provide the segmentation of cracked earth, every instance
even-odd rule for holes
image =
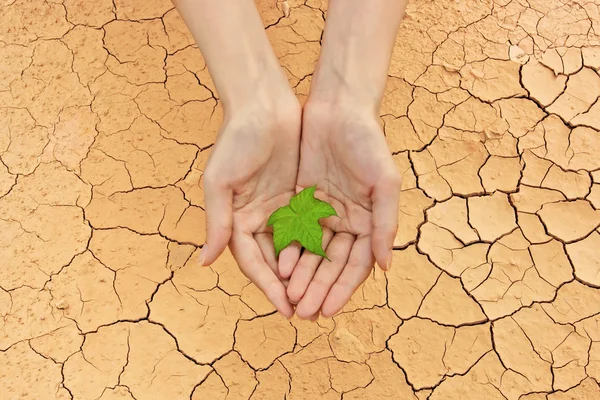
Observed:
[[[202,173],[222,117],[220,102],[201,55],[169,0],[3,0],[0,18],[0,378],[0,399],[192,399],[236,399],[585,400],[600,399],[600,7],[594,0],[412,0],[397,40],[380,121],[404,179],[393,269],[386,274],[376,269],[339,316],[314,323],[280,318],[265,298],[239,271],[229,252],[210,268],[197,267],[198,250],[204,241]],[[328,6],[322,0],[257,1],[271,42],[300,100],[306,100]]]

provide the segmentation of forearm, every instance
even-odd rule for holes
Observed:
[[[321,53],[312,81],[310,100],[335,104],[340,103],[353,102],[374,112],[378,112],[384,91],[391,55],[400,23],[408,0],[330,0]]]
[[[218,0],[172,0],[196,41],[204,57],[226,112],[233,110],[253,101],[275,101],[281,92],[290,91],[286,78],[270,45],[259,15],[253,0],[222,1]]]

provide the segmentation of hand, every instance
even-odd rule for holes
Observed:
[[[228,245],[242,272],[263,291],[274,306],[286,317],[291,317],[294,311],[286,295],[285,281],[279,277],[272,236],[265,227],[271,212],[288,203],[295,191],[299,154],[301,107],[287,86],[283,95],[256,97],[252,104],[237,109],[226,117],[207,165],[204,175],[205,206],[207,222],[207,238],[200,256],[202,265],[211,265]]]
[[[391,264],[393,242],[397,231],[398,205],[400,190],[400,176],[387,146],[385,138],[374,113],[359,106],[343,105],[332,105],[309,101],[304,110],[301,146],[301,153],[297,191],[316,183],[317,187],[316,197],[333,204],[339,216],[324,220],[323,246],[331,262],[306,251],[300,258],[298,249],[295,256],[300,261],[291,269],[288,259],[279,263],[280,275],[285,278],[291,276],[287,291],[290,301],[297,304],[296,313],[301,318],[316,319],[320,310],[324,317],[332,316],[344,306],[358,287],[368,277],[375,260],[382,269],[387,270]]]
[[[207,225],[207,238],[200,256],[202,265],[209,265],[222,253],[228,244],[243,273],[262,290],[280,312],[287,317],[293,316],[293,308],[286,297],[285,282],[278,275],[272,237],[266,230],[266,223],[271,213],[280,206],[286,204],[294,193],[298,166],[301,110],[297,100],[289,87],[287,78],[280,66],[267,37],[262,21],[253,0],[239,0],[234,2],[205,0],[178,0],[174,3],[200,48],[212,77],[224,110],[225,119],[204,173],[205,206]]]

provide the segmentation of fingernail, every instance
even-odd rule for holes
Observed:
[[[206,244],[204,244],[204,245],[200,251],[199,258],[199,262],[201,266],[204,266],[204,264],[206,260]]]
[[[392,266],[393,254],[393,250],[390,250],[388,257],[388,258],[385,270],[388,271],[390,271]]]

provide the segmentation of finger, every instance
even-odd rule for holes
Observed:
[[[324,259],[319,266],[304,295],[296,308],[296,313],[299,318],[307,319],[319,311],[330,289],[337,279],[347,263],[355,238],[354,236],[348,233],[337,233],[333,238],[327,248],[327,254],[331,261]]]
[[[278,263],[279,275],[284,278],[289,278],[300,257],[301,246],[298,242],[293,242],[292,244],[282,250],[279,255]]]
[[[273,238],[271,234],[267,233],[259,233],[253,235],[260,249],[262,254],[265,261],[269,267],[277,277],[284,285],[286,288],[289,281],[288,279],[282,279],[279,273],[278,265],[275,256],[275,252]]]
[[[292,303],[297,304],[302,298],[319,265],[323,259],[322,257],[310,252],[306,251],[302,255],[290,278],[290,282],[288,286],[287,293],[288,297]],[[323,232],[322,247],[326,249],[328,246],[334,235],[333,231],[324,227]]]
[[[393,171],[383,176],[378,182],[373,192],[372,198],[373,202],[373,219],[372,242],[372,251],[379,267],[386,271],[391,267],[392,250],[394,241],[398,227],[398,213],[401,182],[398,174],[394,167]]]
[[[275,253],[272,235],[265,233],[258,233],[253,235],[260,249],[264,259],[267,264],[272,271],[279,277],[277,265],[277,261],[275,257]]]
[[[287,318],[291,318],[294,313],[293,309],[287,298],[285,287],[268,265],[264,258],[257,242],[254,238],[251,233],[234,232],[230,242],[230,248],[232,253],[242,272],[247,277],[263,292],[271,303],[276,307],[279,312]]]
[[[200,253],[200,261],[201,265],[210,265],[222,254],[228,244],[232,234],[232,221],[233,217],[232,204],[232,191],[217,182],[213,182],[215,178],[205,177],[204,183],[205,201],[206,223],[206,239],[204,244]]]
[[[332,316],[339,312],[350,299],[353,294],[364,281],[366,280],[373,269],[374,263],[374,259],[371,249],[371,238],[367,236],[356,239],[354,243],[347,264],[339,277],[330,290],[321,308],[321,314],[327,318]]]
[[[318,320],[319,316],[319,312],[318,312],[313,315],[314,316],[309,317],[309,320],[312,322],[316,322]]]

